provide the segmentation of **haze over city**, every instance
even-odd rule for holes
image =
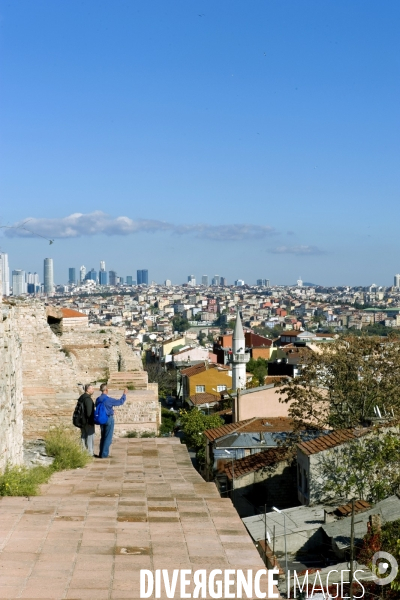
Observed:
[[[18,225],[54,241],[49,254],[45,240],[22,229],[1,230],[0,250],[9,254],[10,268],[42,272],[43,257],[54,257],[55,280],[64,283],[69,266],[97,267],[100,258],[125,277],[145,265],[155,281],[185,282],[187,274],[223,273],[230,283],[239,278],[251,283],[264,276],[273,283],[292,284],[299,278],[323,285],[390,285],[400,266],[397,237],[399,182],[399,123],[398,2],[301,2],[231,2],[144,1],[110,3],[101,1],[68,3],[28,2],[1,3],[2,147],[0,225]]]

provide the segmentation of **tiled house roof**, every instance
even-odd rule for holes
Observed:
[[[288,452],[286,448],[271,448],[264,452],[260,452],[234,461],[234,475],[235,479],[239,478],[251,472],[257,471],[261,469],[286,459]],[[224,471],[228,479],[232,479],[232,465],[229,460],[224,466]]]
[[[349,442],[359,438],[371,432],[371,428],[365,428],[361,429],[345,429],[336,431],[309,441],[298,444],[298,448],[306,455],[312,455],[335,447],[347,442]]]

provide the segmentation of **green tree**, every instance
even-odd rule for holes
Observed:
[[[328,452],[322,454],[318,465],[320,475],[322,496],[327,495],[332,499],[347,500],[351,498],[364,499],[374,503],[398,492],[400,488],[400,442],[399,431],[377,429],[371,434],[332,449]]]
[[[158,383],[159,395],[160,397],[164,397],[168,395],[176,395],[177,378],[175,370],[166,370],[158,363],[147,363],[144,367],[148,374],[148,379],[149,383]]]
[[[180,421],[182,429],[184,433],[184,441],[188,447],[195,451],[200,464],[204,464],[205,458],[205,451],[206,441],[203,434],[206,429],[209,429],[223,425],[223,420],[217,414],[207,415],[204,414],[199,410],[195,408],[189,411],[184,410],[180,411]]]
[[[264,380],[268,373],[267,361],[260,357],[257,359],[250,359],[246,366],[246,371],[253,374],[253,379],[252,383],[254,383],[257,385],[264,385]]]
[[[374,337],[346,337],[321,346],[318,352],[311,352],[304,356],[304,362],[297,377],[281,382],[281,401],[290,403],[288,411],[298,428],[316,427],[321,428],[328,426],[337,429],[363,425],[367,419],[374,416],[374,406],[378,406],[383,413],[392,411],[395,418],[400,417],[400,396],[398,392],[400,384],[400,348],[398,342],[391,338],[385,339]]]
[[[190,326],[189,322],[186,318],[179,314],[176,314],[172,320],[172,323],[174,331],[183,332],[185,332]]]

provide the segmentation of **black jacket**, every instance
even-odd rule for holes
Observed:
[[[94,425],[94,403],[90,394],[85,393],[80,396],[79,401],[82,401],[84,404],[86,417],[87,419],[87,425]]]

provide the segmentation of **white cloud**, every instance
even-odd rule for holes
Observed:
[[[270,253],[275,254],[284,254],[301,255],[305,256],[310,255],[317,255],[326,254],[326,251],[321,249],[316,246],[310,245],[299,245],[289,246],[283,245],[269,250]]]
[[[29,218],[14,224],[11,228],[5,229],[5,235],[9,237],[32,237],[38,235],[51,239],[62,238],[75,238],[85,236],[91,236],[99,234],[112,235],[129,235],[144,232],[148,233],[167,232],[180,235],[191,234],[199,238],[220,241],[232,241],[248,239],[258,239],[278,234],[272,226],[262,225],[241,224],[217,225],[199,224],[177,225],[163,221],[143,219],[134,220],[126,216],[114,217],[100,211],[96,211],[88,214],[76,213],[60,218]]]

